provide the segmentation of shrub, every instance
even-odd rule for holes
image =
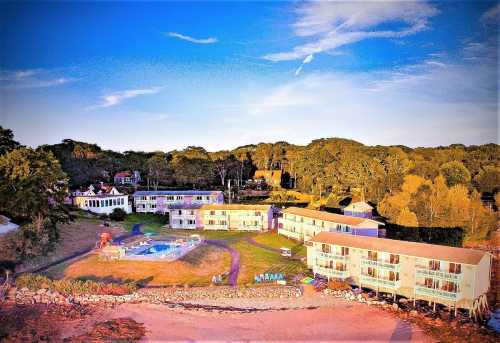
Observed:
[[[115,208],[111,214],[109,216],[110,219],[116,221],[122,221],[125,219],[126,213],[123,209],[119,208]]]
[[[110,219],[109,218],[107,214],[100,214],[99,217],[99,219],[104,220]]]
[[[123,295],[132,293],[138,289],[138,286],[134,283],[128,283],[122,284],[98,282],[90,280],[77,280],[71,279],[53,280],[43,275],[26,273],[19,276],[16,280],[16,287],[21,288],[26,287],[32,291],[35,291],[43,288],[58,292],[65,295],[81,295],[85,294],[106,295]]]

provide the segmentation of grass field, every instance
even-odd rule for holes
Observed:
[[[141,224],[141,231],[145,233],[158,233],[162,231],[162,227],[167,223],[167,219],[165,216],[148,213],[131,213],[126,216],[123,223],[124,227],[127,231],[131,231],[133,226],[136,224]]]
[[[254,240],[259,243],[276,249],[279,249],[283,247],[291,249],[293,254],[297,256],[304,257],[306,256],[306,248],[302,243],[292,240],[273,232],[269,232],[267,233],[263,233],[255,236]]]
[[[202,245],[175,262],[154,261],[108,261],[99,259],[98,254],[92,254],[71,264],[65,264],[49,269],[45,274],[51,278],[60,279],[64,278],[87,279],[110,282],[129,282],[134,281],[144,285],[152,286],[165,285],[180,285],[201,286],[210,284],[212,276],[216,274],[222,274],[228,270],[230,265],[230,253],[222,249],[206,245]]]

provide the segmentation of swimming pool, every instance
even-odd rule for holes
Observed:
[[[138,260],[166,260],[168,261],[175,260],[183,256],[198,246],[202,242],[199,240],[174,240],[170,241],[152,241],[127,248],[123,259]]]

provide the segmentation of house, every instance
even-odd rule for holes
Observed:
[[[175,229],[200,229],[203,227],[201,215],[200,210],[202,204],[184,204],[174,204],[170,205],[168,209],[169,217],[170,228]]]
[[[344,215],[356,217],[367,218],[371,219],[373,216],[373,207],[368,204],[368,203],[362,201],[360,202],[353,202],[346,206],[343,210]]]
[[[283,210],[283,217],[279,219],[278,233],[290,238],[301,241],[306,241],[322,231],[332,232],[338,232],[356,235],[378,237],[379,225],[385,224],[366,218],[361,218],[302,208],[295,207],[291,207]]]
[[[490,285],[491,254],[484,251],[372,237],[365,237],[327,232],[321,232],[306,243],[307,249],[307,264],[313,271],[315,275],[344,280],[353,285],[404,297],[415,300],[424,300],[456,308],[474,309],[483,301]]]
[[[99,214],[111,214],[115,208],[121,208],[127,213],[131,213],[131,207],[128,201],[128,195],[120,193],[115,187],[109,187],[102,185],[100,190],[97,193],[95,187],[91,185],[86,191],[82,192],[78,191],[73,193],[73,204],[79,208],[88,211]]]
[[[11,219],[5,216],[1,215],[0,216],[0,235],[6,234],[6,233],[17,230],[19,227],[20,226],[16,224],[11,222]]]
[[[255,205],[233,204],[213,204],[209,205],[203,205],[200,210],[203,223],[204,230],[228,230],[251,231],[266,231],[272,229],[273,216],[272,207],[271,205]]]
[[[178,191],[162,190],[160,191],[138,191],[133,194],[134,204],[136,212],[147,213],[168,213],[169,208],[172,206],[184,205],[188,207],[191,205],[218,204],[223,203],[224,199],[223,193],[219,191],[177,190]]]
[[[114,177],[114,184],[117,185],[136,185],[140,182],[141,178],[140,176],[140,172],[136,170],[132,172],[128,171],[124,171],[116,173]]]
[[[281,186],[282,176],[282,172],[279,170],[257,170],[254,175],[254,176],[253,180],[257,182],[261,181],[262,180],[268,185],[274,187],[279,187]]]

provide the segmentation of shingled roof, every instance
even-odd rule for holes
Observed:
[[[359,225],[367,221],[375,222],[380,225],[384,225],[384,224],[370,219],[336,214],[323,211],[314,210],[296,207],[291,207],[284,210],[283,209],[283,213],[292,214],[325,221],[348,225]]]
[[[327,232],[321,232],[312,238],[309,242],[325,243],[330,244],[364,249],[424,258],[448,261],[473,265],[477,265],[487,252],[477,250],[437,245],[373,237],[351,235],[339,233]]]

